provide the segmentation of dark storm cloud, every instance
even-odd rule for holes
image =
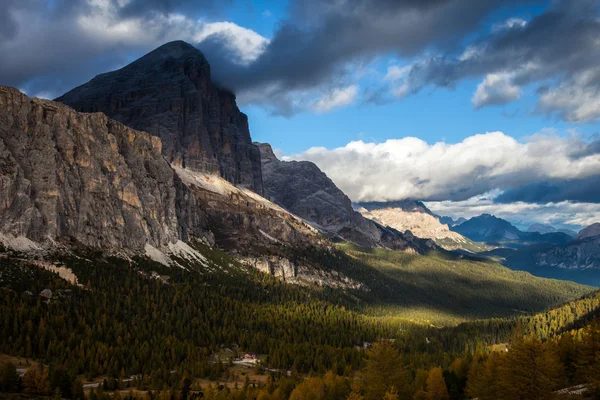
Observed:
[[[551,202],[555,203],[569,200],[568,201],[588,203],[600,203],[600,176],[595,176],[583,179],[548,181],[538,182],[506,191],[496,198],[496,202],[501,203],[512,203],[520,201],[522,202],[544,204]]]
[[[512,85],[538,83],[547,89],[539,93],[538,112],[555,112],[565,119],[578,121],[594,119],[600,111],[590,110],[571,100],[600,97],[595,91],[599,85],[592,68],[600,63],[597,39],[600,35],[597,0],[552,1],[550,6],[527,24],[491,30],[490,35],[480,35],[499,14],[511,16],[518,6],[546,4],[550,1],[487,0],[291,0],[286,21],[280,21],[272,38],[260,56],[252,62],[242,62],[230,44],[233,36],[217,31],[197,44],[211,62],[216,81],[237,93],[241,102],[260,104],[282,114],[298,112],[297,95],[313,90],[329,90],[356,84],[354,74],[357,66],[366,65],[380,56],[394,55],[406,60],[417,60],[404,82],[407,86],[403,94],[415,93],[427,85],[452,87],[463,79],[501,71],[510,74],[502,87],[489,86],[490,93],[479,106],[504,102],[518,98]],[[87,1],[4,0],[0,16],[0,50],[4,56],[0,60],[0,82],[24,88],[33,88],[57,94],[106,70],[114,68],[169,40],[194,38],[190,33],[197,18],[205,15],[222,16],[231,1],[203,0],[131,0],[126,3],[110,0],[93,4]],[[112,24],[129,23],[135,18],[148,32],[146,37],[131,37],[124,28],[119,37],[90,34],[82,31],[79,20],[108,5],[115,11],[107,17]],[[364,88],[363,100],[382,103],[393,99],[394,83],[386,82],[385,87],[375,86]],[[469,57],[459,57],[464,52],[466,37],[475,50]],[[186,21],[166,21],[173,12],[188,16]]]
[[[379,54],[394,54],[405,57],[412,57],[427,49],[453,50],[457,48],[466,34],[480,27],[482,20],[495,10],[524,2],[508,1],[450,0],[406,1],[381,0],[375,1],[358,0],[336,1],[299,0],[291,3],[291,18],[280,26],[263,54],[252,65],[244,66],[232,64],[227,56],[220,53],[219,37],[214,37],[212,43],[203,43],[199,46],[207,55],[213,65],[217,79],[236,91],[244,91],[269,86],[269,97],[282,95],[292,90],[310,89],[321,85],[335,77],[341,79],[349,62],[369,61]],[[539,3],[534,0],[526,3]]]
[[[132,0],[122,7],[118,7],[119,0],[111,0],[119,10],[119,15],[126,18],[136,16],[146,16],[156,12],[161,13],[169,13],[180,12],[186,14],[190,13],[194,14],[201,12],[204,14],[218,13],[222,12],[225,7],[231,4],[232,0]]]
[[[597,1],[582,1],[571,2],[554,2],[546,11],[525,24],[517,24],[494,30],[488,35],[475,40],[468,50],[459,55],[448,53],[427,58],[413,65],[406,79],[407,93],[415,93],[428,85],[440,87],[453,87],[463,79],[494,73],[502,73],[511,77],[510,84],[523,85],[541,82],[536,94],[540,96],[537,110],[541,112],[556,112],[564,119],[579,122],[597,119],[600,115],[600,111],[588,110],[578,102],[600,98],[600,71],[598,67],[600,60],[600,48],[598,44],[600,33],[599,5]],[[556,83],[546,83],[553,79]]]

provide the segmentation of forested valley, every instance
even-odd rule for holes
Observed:
[[[593,293],[549,310],[515,317],[472,320],[444,327],[381,310],[372,292],[361,298],[349,291],[286,284],[273,277],[233,263],[225,254],[214,250],[209,256],[223,269],[212,274],[167,267],[142,259],[128,260],[85,254],[59,259],[77,275],[80,285],[74,285],[19,258],[1,259],[0,352],[13,358],[3,364],[0,389],[11,396],[53,396],[65,398],[266,399],[455,399],[475,398],[526,399],[549,398],[558,390],[586,383],[587,393],[593,393],[600,371],[600,325],[595,319],[600,303],[600,294]],[[248,355],[256,358],[250,367],[241,368],[238,362]],[[348,266],[350,274],[365,274],[359,263]],[[391,287],[379,300],[399,296]]]

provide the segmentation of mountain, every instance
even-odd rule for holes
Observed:
[[[327,240],[301,219],[246,188],[236,186],[220,177],[169,164],[163,155],[161,140],[144,132],[134,130],[99,113],[80,113],[61,103],[29,98],[14,88],[0,86],[0,223],[0,241],[4,246],[20,250],[42,251],[46,249],[82,247],[111,254],[135,256],[144,255],[164,264],[181,265],[180,258],[199,258],[193,243],[202,242],[236,254],[240,260],[270,273],[290,279],[314,280],[314,267],[292,258],[306,248],[330,246]],[[319,272],[320,281],[331,284],[338,279]]]
[[[385,247],[402,250],[415,250],[422,254],[434,248],[434,245],[426,240],[420,240],[411,235],[405,235],[398,231],[381,225],[364,217],[353,209],[351,201],[314,163],[306,161],[281,161],[274,154],[269,144],[256,143],[261,153],[262,168],[265,193],[270,200],[309,222],[318,229],[331,237],[340,239],[368,247]]]
[[[588,285],[600,286],[600,236],[592,236],[581,239],[577,239],[564,244],[555,245],[551,244],[535,244],[515,249],[496,249],[484,254],[497,257],[504,265],[516,270],[525,270],[537,276],[568,280]]]
[[[262,179],[259,150],[251,141],[247,116],[238,109],[233,94],[213,84],[209,65],[203,54],[193,46],[181,40],[165,44],[121,69],[98,75],[89,82],[70,91],[56,100],[70,106],[79,112],[101,112],[131,128],[147,132],[160,138],[162,142],[162,151],[167,160],[174,166],[211,174],[218,174],[228,181],[262,194]]]
[[[600,223],[595,223],[583,229],[578,233],[576,238],[578,239],[578,240],[600,235]]]
[[[483,214],[477,217],[474,217],[459,225],[451,227],[450,229],[463,235],[474,241],[503,244],[518,245],[522,245],[530,243],[542,243],[563,244],[569,242],[572,238],[567,234],[560,232],[554,232],[543,234],[536,232],[523,232],[507,221],[489,214]]]
[[[527,232],[536,232],[544,234],[547,233],[554,232],[558,231],[551,225],[543,224],[536,223],[531,225],[527,228]]]
[[[465,217],[460,217],[455,220],[453,218],[446,216],[437,216],[440,222],[451,227],[452,226],[459,225],[466,221]]]
[[[574,238],[577,236],[577,232],[567,229],[557,229],[550,225],[536,223],[531,225],[527,228],[527,232],[537,232],[543,234],[557,232],[561,232],[566,234]]]
[[[388,226],[402,232],[409,231],[414,235],[420,238],[425,238],[433,240],[437,245],[448,250],[462,249],[471,252],[476,252],[483,251],[488,249],[485,245],[476,243],[456,232],[451,231],[447,225],[441,223],[438,217],[431,213],[431,211],[421,202],[410,200],[392,202],[367,202],[355,204],[364,216],[385,226]]]

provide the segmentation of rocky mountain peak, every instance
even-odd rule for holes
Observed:
[[[192,45],[180,41],[165,44],[121,69],[97,76],[89,82],[74,89],[57,99],[81,112],[100,112],[132,128],[145,131],[162,139],[162,152],[169,162],[176,166],[200,172],[215,173],[235,184],[252,189],[261,195],[263,191],[259,148],[252,144],[247,117],[238,108],[233,94],[216,86],[212,81],[210,67],[204,55]]]
[[[279,161],[274,152],[271,145],[268,143],[264,143],[254,142],[253,144],[257,146],[259,148],[261,156],[261,161],[262,163],[269,162],[275,162]]]
[[[578,240],[600,235],[600,223],[595,223],[593,224],[588,226],[581,230],[577,235],[576,239],[578,239]]]

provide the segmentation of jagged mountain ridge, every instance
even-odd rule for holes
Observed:
[[[477,252],[487,250],[486,246],[480,243],[476,243],[462,235],[451,230],[448,225],[441,223],[439,217],[432,213],[422,202],[413,200],[401,200],[403,201],[385,202],[371,202],[357,203],[356,206],[365,217],[378,222],[383,225],[391,227],[402,232],[409,231],[417,237],[431,239],[439,246],[447,250],[455,250],[459,249],[471,252]]]
[[[420,240],[412,235],[403,234],[396,230],[385,227],[364,217],[358,212],[354,210],[350,199],[335,185],[333,181],[312,162],[304,161],[282,161],[277,158],[269,144],[256,143],[261,153],[263,180],[266,195],[273,201],[293,213],[305,219],[322,231],[334,238],[340,238],[367,247],[384,247],[401,250],[414,250],[420,253],[424,253],[436,246],[426,240]]]
[[[162,139],[163,153],[169,162],[177,166],[211,174],[217,173],[230,182],[251,189],[262,195],[262,177],[259,151],[251,142],[247,116],[238,109],[233,94],[216,86],[211,79],[210,66],[202,53],[192,45],[182,41],[175,41],[163,45],[121,69],[99,75],[88,82],[55,99],[81,112],[102,112],[109,117],[134,129],[145,131]]]
[[[474,217],[459,225],[453,226],[450,229],[463,235],[472,240],[479,242],[502,243],[542,243],[563,244],[568,242],[573,239],[567,234],[560,232],[554,232],[543,234],[536,232],[523,232],[507,221],[489,214],[483,214],[479,216]]]
[[[527,232],[537,232],[543,234],[557,232],[561,232],[566,234],[574,238],[577,236],[577,232],[573,231],[569,229],[557,229],[551,225],[535,223],[531,225],[527,228]]]

